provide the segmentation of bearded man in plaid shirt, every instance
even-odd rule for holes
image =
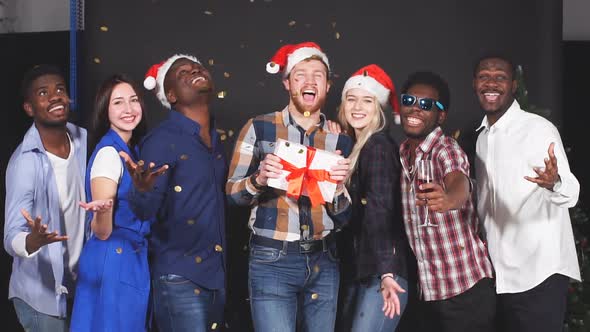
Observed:
[[[401,177],[402,200],[405,229],[412,249],[416,257],[418,269],[420,307],[419,314],[426,330],[431,331],[476,331],[481,332],[494,330],[495,294],[492,267],[484,242],[479,237],[479,225],[470,190],[468,158],[455,140],[444,135],[440,126],[446,119],[450,101],[449,87],[439,75],[429,72],[419,72],[411,75],[402,88],[401,103],[401,115],[402,125],[407,138],[400,147],[400,157],[403,169]],[[420,184],[417,167],[420,160],[430,160],[432,165],[432,178],[430,183]]]

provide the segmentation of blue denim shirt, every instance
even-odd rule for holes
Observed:
[[[22,232],[30,232],[30,228],[21,213],[21,209],[25,209],[33,216],[41,216],[43,224],[48,224],[48,229],[63,234],[60,219],[60,207],[58,190],[51,163],[44,148],[39,132],[33,124],[26,133],[22,142],[13,153],[9,161],[6,173],[6,194],[4,236],[4,248],[13,258],[12,272],[9,287],[9,298],[17,297],[24,301],[36,310],[45,314],[62,317],[66,317],[66,288],[62,285],[64,274],[64,261],[63,254],[66,242],[57,242],[42,247],[36,255],[26,258],[20,256],[15,253],[12,246],[12,242],[15,236]],[[83,184],[86,167],[86,153],[87,145],[86,130],[68,122],[67,129],[73,142],[74,153],[81,173],[75,175],[81,177]]]
[[[138,192],[135,188],[130,191],[129,198],[131,207],[140,219],[145,220],[155,218],[149,244],[152,274],[154,278],[169,274],[180,275],[203,287],[210,289],[225,288],[225,197],[224,188],[227,171],[227,165],[222,145],[219,136],[212,125],[211,132],[212,147],[208,148],[202,141],[199,134],[201,128],[198,123],[173,110],[167,119],[149,133],[140,144],[140,159],[147,163],[154,162],[157,167],[164,164],[170,165],[168,171],[159,177],[152,191],[144,193]]]

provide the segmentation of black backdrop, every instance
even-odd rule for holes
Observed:
[[[407,75],[416,70],[434,70],[447,79],[451,88],[452,106],[445,130],[450,133],[460,130],[460,143],[471,152],[475,128],[483,118],[471,89],[471,74],[474,62],[480,54],[490,50],[507,54],[524,67],[530,101],[540,107],[551,110],[551,119],[560,127],[564,125],[582,129],[575,116],[561,110],[561,60],[561,1],[498,0],[493,3],[476,1],[375,1],[353,2],[329,0],[315,1],[243,0],[239,1],[221,0],[196,1],[184,0],[86,1],[86,27],[81,39],[80,106],[76,113],[82,124],[90,111],[94,92],[102,79],[115,72],[126,72],[141,82],[148,67],[177,52],[187,52],[195,55],[212,70],[218,91],[225,91],[225,98],[215,100],[213,106],[220,128],[225,130],[227,152],[231,151],[235,135],[250,116],[283,108],[288,98],[278,79],[264,72],[265,63],[281,45],[309,40],[319,43],[330,59],[335,76],[324,112],[333,119],[343,83],[351,72],[368,63],[377,63],[390,73],[396,86],[400,86]],[[8,101],[7,121],[1,121],[3,136],[9,136],[2,148],[2,172],[11,153],[30,123],[19,109],[21,101],[16,95],[16,87],[24,68],[36,63],[51,62],[67,66],[67,32],[0,36],[2,64],[9,74],[2,85],[11,85],[1,93]],[[247,254],[244,248],[248,236],[245,211],[231,210],[228,218],[229,268],[229,304],[228,315],[230,331],[250,331],[246,284],[247,272]],[[166,115],[153,96],[147,96],[147,106],[152,127]],[[11,259],[2,253],[2,288],[7,289]],[[574,143],[581,137],[565,134],[564,139]],[[8,316],[13,319],[12,308],[6,300]],[[17,330],[12,320],[7,325],[8,330]],[[580,79],[580,69],[569,68]],[[579,63],[588,70],[588,65],[579,58]],[[581,164],[584,157],[578,152]]]

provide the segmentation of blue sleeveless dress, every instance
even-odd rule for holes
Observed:
[[[124,165],[114,204],[113,229],[111,236],[106,240],[100,240],[92,234],[84,245],[79,262],[78,277],[70,331],[77,332],[110,331],[123,331],[128,332],[145,331],[146,327],[150,286],[150,275],[148,265],[146,236],[150,233],[150,222],[139,220],[131,210],[127,196],[133,185],[129,172]],[[97,145],[89,161],[86,176],[86,184],[87,202],[92,201],[90,186],[90,171],[97,153],[102,147],[113,146],[118,152],[123,151],[133,157],[134,155],[117,133],[110,129]],[[90,229],[91,215],[87,223],[87,230]]]

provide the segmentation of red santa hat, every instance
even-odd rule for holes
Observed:
[[[166,94],[164,90],[164,83],[165,77],[167,72],[175,61],[179,59],[184,58],[197,63],[200,64],[200,61],[195,57],[190,55],[182,54],[176,54],[160,63],[154,65],[150,67],[148,71],[146,72],[145,77],[143,84],[146,89],[151,90],[156,89],[156,95],[162,105],[169,109],[171,108],[171,106],[167,99]]]
[[[267,72],[273,74],[283,71],[283,76],[287,76],[296,64],[313,56],[319,57],[327,67],[330,70],[328,58],[325,53],[321,50],[320,46],[313,42],[304,42],[297,44],[290,44],[282,46],[275,54],[272,58],[270,62],[267,63],[266,68]]]
[[[400,124],[400,117],[399,104],[396,93],[395,88],[391,79],[383,69],[373,63],[360,69],[351,76],[346,82],[342,91],[342,98],[344,98],[348,90],[355,88],[359,88],[364,90],[375,96],[382,107],[384,107],[389,103],[393,110],[394,120],[396,124]]]

